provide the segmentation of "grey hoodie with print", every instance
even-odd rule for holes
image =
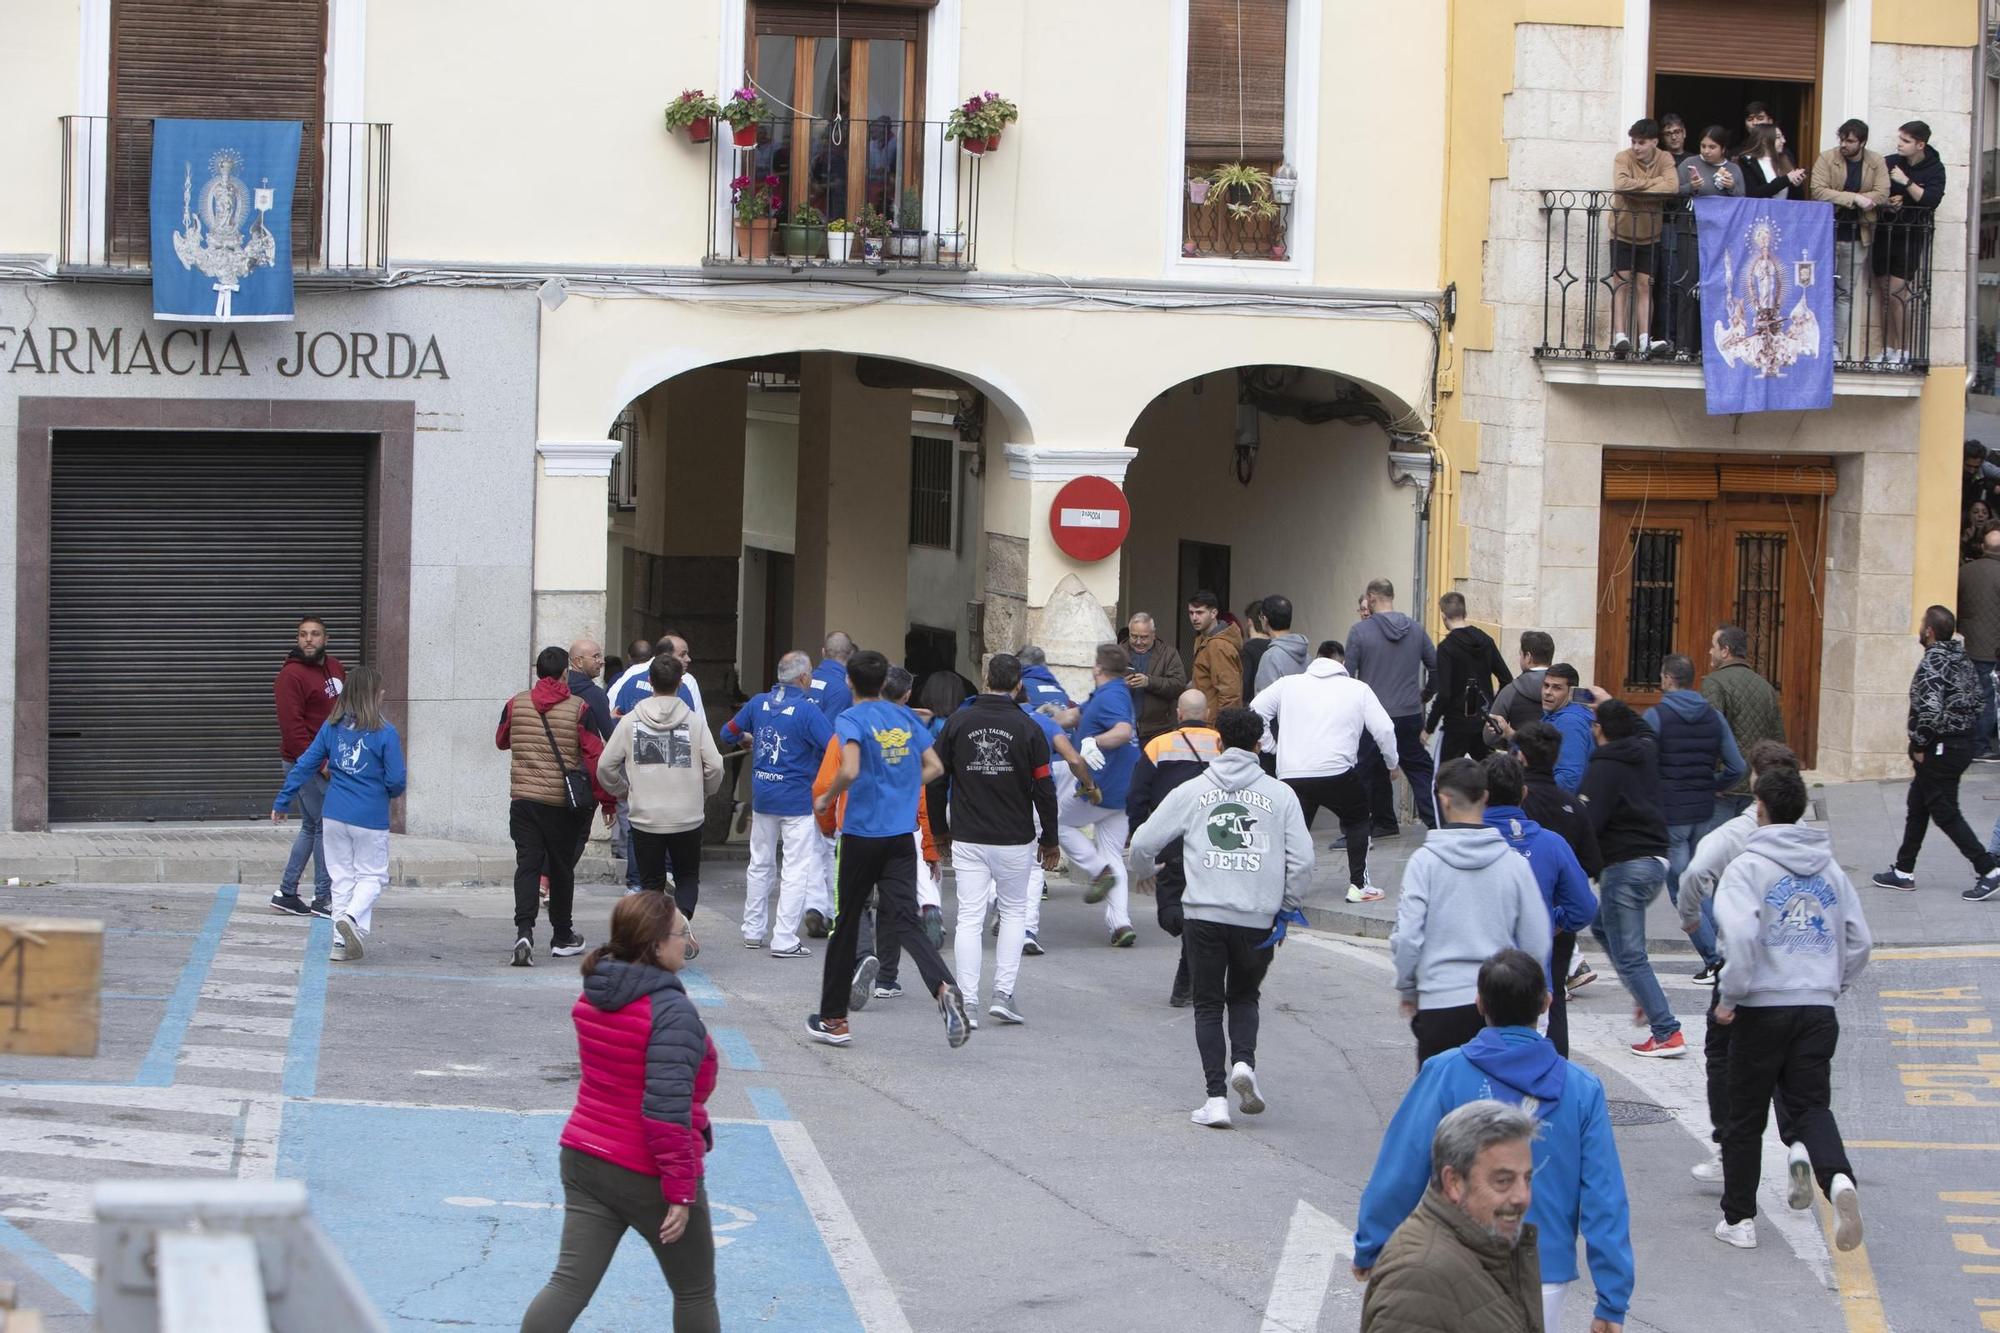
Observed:
[[[1186,917],[1214,923],[1263,929],[1271,926],[1281,909],[1296,908],[1312,880],[1314,849],[1298,799],[1289,786],[1264,773],[1254,752],[1229,748],[1211,761],[1206,772],[1175,787],[1131,838],[1128,862],[1134,880],[1153,878],[1157,857],[1174,839],[1182,839],[1186,885],[1181,902]]]
[[[1832,1006],[1868,963],[1873,940],[1853,885],[1833,856],[1827,832],[1794,824],[1774,824],[1756,828],[1724,873],[1716,890],[1714,913],[1725,962],[1716,1003],[1727,1007]]]
[[[1344,663],[1349,673],[1371,687],[1392,719],[1422,715],[1423,681],[1436,667],[1435,648],[1426,631],[1413,619],[1397,611],[1381,611],[1355,623],[1346,638]]]
[[[705,819],[705,799],[720,788],[724,766],[716,742],[706,726],[678,696],[649,695],[619,720],[599,759],[597,778],[606,792],[628,799],[630,825],[648,833],[675,833],[698,827]]]
[[[1433,829],[1405,867],[1390,948],[1399,996],[1427,1010],[1467,1006],[1476,1000],[1478,969],[1495,951],[1516,947],[1543,961],[1549,957],[1553,941],[1551,918],[1527,859],[1511,847],[1497,829],[1486,826],[1448,825]]]

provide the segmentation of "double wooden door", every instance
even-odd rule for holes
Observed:
[[[1789,743],[1809,767],[1815,760],[1820,665],[1827,501],[1834,490],[1831,460],[1607,452],[1600,534],[1595,682],[1641,710],[1658,702],[1661,659],[1676,651],[1693,659],[1698,683],[1708,673],[1710,640],[1717,626],[1733,622],[1747,631],[1751,665],[1778,689]]]

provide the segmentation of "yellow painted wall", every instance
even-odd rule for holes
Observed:
[[[1927,376],[1920,405],[1916,511],[1911,540],[1915,543],[1912,591],[1913,629],[1924,608],[1932,604],[1956,605],[1958,554],[1956,538],[1961,497],[1965,404],[1965,371],[1958,367],[1935,367]]]
[[[57,248],[62,153],[59,117],[80,110],[77,82],[80,19],[76,2],[19,4],[0,7],[5,33],[0,39],[0,124],[7,127],[0,139],[0,229],[0,254],[52,254]]]
[[[1972,46],[1979,40],[1981,0],[1873,0],[1871,35],[1873,41],[1911,45]]]

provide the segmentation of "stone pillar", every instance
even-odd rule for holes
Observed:
[[[1007,443],[1001,451],[1006,466],[989,470],[985,486],[984,639],[988,653],[1011,650],[1033,642],[1046,650],[1050,667],[1073,693],[1087,692],[1095,646],[1115,639],[1121,556],[1086,564],[1075,561],[1056,548],[1049,521],[1050,508],[1063,483],[1078,477],[1097,474],[1122,485],[1136,450],[1121,444],[1107,447]]]
[[[844,630],[859,646],[882,652],[892,663],[902,661],[907,621],[909,541],[911,393],[907,390],[867,388],[854,376],[854,356],[810,352],[802,358],[798,450],[793,637],[811,651],[829,630]]]
[[[585,634],[601,638],[605,632],[605,599],[607,583],[607,487],[612,463],[622,447],[619,440],[604,439],[580,441],[541,441],[536,445],[540,461],[536,483],[533,580],[532,652],[553,644],[567,646],[575,637]]]

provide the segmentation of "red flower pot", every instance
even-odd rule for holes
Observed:
[[[989,151],[997,149],[1001,141],[1001,132],[996,132],[986,137],[984,144],[984,150]]]
[[[983,155],[989,145],[985,139],[968,137],[960,141],[964,151],[973,155]]]
[[[691,121],[686,127],[689,141],[696,144],[709,142],[712,138],[713,128],[713,120],[709,117],[700,117]]]
[[[754,147],[758,144],[760,126],[755,122],[733,130],[733,141],[736,146],[745,148]]]

